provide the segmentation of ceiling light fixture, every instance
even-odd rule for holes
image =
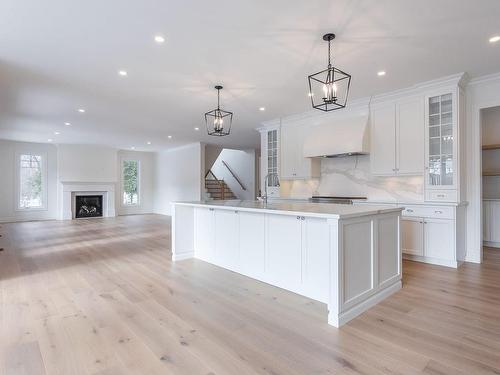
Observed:
[[[52,142],[54,140],[50,138],[46,140],[49,142]]]
[[[127,71],[123,70],[121,70],[117,73],[121,76],[126,76],[128,75]]]
[[[265,107],[260,107],[259,110],[261,111],[265,111]]]
[[[135,147],[133,146],[130,148],[133,150],[135,150]]]
[[[218,99],[217,108],[205,113],[205,118],[207,130],[208,134],[214,136],[226,136],[230,134],[232,122],[233,113],[220,109],[220,91],[224,86],[218,85],[214,87],[217,91],[217,95]]]
[[[153,143],[151,141],[147,141],[147,145],[151,145]]]
[[[346,107],[347,100],[350,87],[351,75],[348,74],[333,66],[331,60],[331,41],[335,38],[335,34],[331,33],[323,35],[323,40],[328,42],[328,62],[327,69],[313,74],[308,77],[309,85],[309,95],[311,99],[311,103],[313,108],[324,111],[330,111],[340,109]]]
[[[380,71],[376,74],[379,76],[385,76],[386,74],[386,72],[384,71]]]
[[[164,42],[165,40],[165,38],[161,35],[156,35],[154,38],[155,42],[159,43],[160,44]]]
[[[54,134],[54,135],[58,135],[61,133],[59,131],[55,131]]]
[[[195,127],[194,129],[195,131],[199,131],[200,130],[199,127]]]
[[[64,125],[67,126],[71,126],[71,123],[69,122],[65,122]]]
[[[168,139],[172,139],[172,135],[168,135],[167,139],[168,137]]]
[[[77,110],[79,111],[77,112],[84,113],[85,113],[86,110],[82,108],[81,108]]]
[[[499,41],[500,41],[500,36],[498,35],[496,36],[494,36],[489,39],[490,44],[491,43],[495,43]]]

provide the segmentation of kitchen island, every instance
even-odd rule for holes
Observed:
[[[172,238],[172,259],[176,261],[194,257],[227,269],[328,304],[328,324],[339,327],[401,288],[400,219],[402,208],[309,203],[265,203],[258,201],[234,201],[201,201],[173,203]]]

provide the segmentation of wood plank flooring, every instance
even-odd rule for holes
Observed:
[[[173,264],[170,260],[170,222],[167,216],[145,215],[92,220],[17,223],[1,225],[0,254],[0,375],[23,374],[73,375],[160,374],[215,375],[276,374],[500,374],[500,250],[485,249],[485,261],[483,265],[466,264],[458,270],[404,261],[404,289],[340,329],[327,325],[325,305],[196,260],[187,260]]]

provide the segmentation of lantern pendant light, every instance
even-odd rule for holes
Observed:
[[[348,74],[333,66],[331,56],[331,43],[335,36],[333,33],[328,33],[323,36],[323,40],[328,41],[328,64],[327,69],[311,75],[308,77],[309,85],[309,95],[311,99],[311,103],[313,108],[324,111],[330,111],[346,107],[348,95],[350,87],[351,75]]]
[[[217,108],[206,113],[205,114],[205,118],[207,130],[208,134],[212,136],[225,136],[230,134],[232,122],[233,113],[220,109],[220,90],[223,89],[223,86],[218,85],[214,87],[217,91],[217,95],[218,99]]]

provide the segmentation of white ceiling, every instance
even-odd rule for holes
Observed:
[[[474,77],[500,71],[500,43],[490,44],[487,39],[500,33],[500,0],[307,0],[258,0],[248,1],[226,0],[104,0],[1,0],[0,5],[0,138],[44,142],[49,138],[61,143],[94,143],[141,150],[157,150],[195,141],[204,141],[234,147],[258,147],[259,139],[254,129],[263,121],[310,109],[306,76],[324,68],[326,61],[326,46],[321,37],[326,32],[335,32],[334,55],[338,66],[353,75],[351,99],[405,87],[426,80],[464,71]],[[223,84],[222,99],[223,108],[234,111],[233,131],[229,137],[217,138],[207,136],[202,115],[216,105],[215,84]],[[159,46],[152,38],[157,34],[165,34],[166,42]],[[122,68],[128,72],[128,77],[120,77],[117,72]],[[386,77],[377,77],[378,70],[387,70]],[[77,108],[86,108],[86,114],[77,113]],[[66,121],[72,122],[72,127],[63,126]],[[257,109],[261,106],[267,107],[263,113]]]

